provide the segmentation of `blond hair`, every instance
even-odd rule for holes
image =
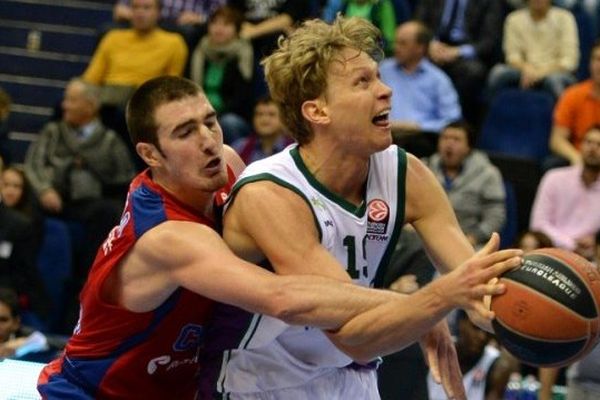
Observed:
[[[339,15],[331,25],[317,19],[307,21],[287,37],[279,38],[278,48],[274,53],[262,61],[268,86],[273,99],[280,108],[283,119],[295,140],[302,144],[310,142],[313,134],[308,124],[303,117],[301,109],[303,103],[308,100],[316,99],[325,92],[327,85],[327,76],[329,67],[343,49],[352,48],[369,55],[377,61],[384,55],[381,46],[381,33],[375,26],[365,19],[355,17],[345,18]]]

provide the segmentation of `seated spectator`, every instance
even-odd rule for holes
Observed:
[[[43,324],[49,317],[51,304],[37,270],[37,258],[39,251],[31,220],[17,211],[7,207],[0,196],[0,286],[11,288],[18,294],[20,302],[24,309],[33,313]]]
[[[506,64],[498,64],[492,69],[488,81],[488,96],[493,97],[500,89],[508,87],[519,87],[523,89],[541,88],[558,98],[567,86],[573,84],[576,80],[573,74],[578,67],[579,57],[579,43],[576,23],[572,14],[568,11],[551,5],[551,0],[529,0],[527,8],[517,10],[512,12],[507,16],[504,28],[503,46],[505,55]]]
[[[83,75],[85,81],[101,86],[101,104],[124,106],[135,88],[147,80],[162,75],[171,75],[182,76],[187,58],[187,48],[180,34],[165,31],[158,27],[159,9],[159,0],[132,0],[131,29],[114,29],[110,31],[103,37],[96,50],[89,65]]]
[[[219,115],[219,122],[223,131],[225,143],[230,144],[237,138],[248,136],[250,129],[246,121],[250,114],[249,105],[252,101],[251,97],[252,79],[254,66],[252,45],[247,41],[238,37],[244,17],[236,9],[226,6],[216,10],[211,16],[208,23],[208,33],[203,37],[191,56],[190,77],[202,87],[207,97]]]
[[[256,45],[255,50],[259,50],[257,54],[261,57],[269,54],[275,47],[278,36],[291,30],[294,24],[307,16],[307,11],[305,6],[302,2],[293,0],[282,0],[263,2],[252,0],[229,0],[228,4],[234,8],[238,9],[244,15],[245,21],[242,26],[240,34],[242,38],[250,40]]]
[[[53,358],[59,350],[63,348],[65,344],[65,340],[57,337],[48,337],[41,332],[21,324],[21,319],[20,308],[17,294],[12,289],[5,287],[0,287],[0,362],[3,358],[26,359],[31,359],[33,354],[38,353],[38,357],[34,360],[39,361],[39,353],[51,351],[51,354],[47,354],[44,360]]]
[[[392,0],[328,0],[325,5],[322,13],[322,17],[326,22],[331,23],[339,12],[348,17],[359,17],[367,19],[380,29],[384,40],[384,47],[386,54],[391,54],[394,46],[394,34],[396,26],[396,18],[394,5]]]
[[[580,149],[584,135],[592,126],[600,124],[600,40],[597,40],[592,48],[590,62],[590,79],[568,88],[559,99],[554,112],[554,122],[550,139],[550,147],[554,154],[567,160],[571,165],[580,164],[582,160]]]
[[[296,23],[308,16],[308,10],[304,2],[297,0],[272,0],[268,1],[246,0],[228,0],[228,5],[240,11],[244,17],[245,21],[242,25],[240,36],[252,43],[255,57],[254,82],[253,94],[258,98],[268,92],[264,79],[263,70],[258,61],[272,52],[276,47],[278,38],[283,34],[284,35],[291,31]]]
[[[463,231],[471,243],[475,246],[479,246],[485,243],[492,233],[500,231],[506,219],[505,198],[505,190],[500,172],[489,160],[485,153],[473,148],[475,134],[467,124],[459,121],[448,125],[442,132],[439,139],[437,153],[425,161],[447,193],[460,225]]]
[[[600,228],[600,214],[597,209],[600,202],[600,124],[590,129],[585,135],[581,144],[582,165],[577,165],[553,169],[547,172],[541,180],[532,209],[530,225],[530,229],[540,231],[550,237],[555,246],[575,252],[588,259],[592,259],[594,248],[594,235]]]
[[[4,169],[0,168],[2,172],[0,176],[0,194],[5,205],[16,210],[33,219],[36,212],[36,205],[31,186],[22,168],[14,166],[9,166]]]
[[[241,138],[234,142],[232,146],[240,156],[246,164],[256,161],[281,151],[293,141],[286,135],[285,128],[281,119],[280,111],[276,103],[269,97],[263,97],[257,101],[254,109],[253,124],[254,132],[249,136],[245,138]]]
[[[600,0],[554,0],[553,4],[560,7],[572,10],[579,8],[585,13],[591,23],[592,33],[593,31],[595,36],[600,35],[600,31],[598,31],[600,19]],[[528,0],[505,0],[512,10],[525,7]]]
[[[11,208],[25,216],[33,222],[33,228],[36,240],[36,248],[40,247],[43,239],[44,229],[44,218],[30,183],[22,168],[14,166],[9,166],[3,169],[0,175],[0,196],[6,207]]]
[[[519,235],[517,239],[514,247],[518,248],[522,250],[526,253],[541,248],[548,248],[553,247],[552,240],[545,234],[539,231],[535,231],[527,230]]]
[[[448,76],[439,68],[426,59],[427,51],[431,37],[431,33],[422,23],[415,21],[410,21],[400,25],[396,30],[395,43],[395,57],[383,60],[380,65],[380,72],[382,81],[393,89],[392,106],[390,117],[393,134],[396,142],[410,152],[420,157],[431,155],[435,150],[440,131],[448,124],[461,118],[461,112],[458,96]]]
[[[8,129],[7,125],[8,117],[10,113],[10,109],[12,102],[11,97],[0,87],[0,159],[3,159],[5,163],[10,163],[10,154],[8,146]]]
[[[185,40],[189,49],[193,49],[196,45],[205,28],[205,24],[212,13],[219,7],[225,4],[227,0],[162,0],[161,4],[159,24],[163,29],[181,34]],[[117,22],[122,22],[131,23],[133,12],[131,0],[117,0],[113,10],[113,19]]]
[[[456,315],[458,331],[456,346],[457,354],[463,378],[467,400],[502,399],[506,385],[511,373],[519,371],[519,362],[505,350],[499,349],[491,343],[489,334],[473,324],[463,311],[458,311]],[[447,397],[444,392],[441,385],[434,382],[431,373],[429,373],[427,383],[430,400],[445,400]]]
[[[25,159],[25,171],[44,211],[68,221],[77,221],[83,225],[86,237],[74,258],[75,285],[81,284],[87,275],[87,269],[93,260],[97,249],[112,227],[118,223],[123,205],[121,197],[134,173],[133,163],[127,147],[115,132],[106,128],[98,118],[98,88],[77,78],[67,84],[62,104],[63,112],[62,120],[46,124],[40,133],[38,139],[30,146]]]
[[[431,44],[429,50],[430,57],[434,63],[438,64],[451,78],[456,88],[460,98],[463,115],[472,125],[478,126],[482,120],[481,103],[481,93],[490,67],[495,61],[498,45],[498,39],[501,35],[503,16],[503,0],[419,0],[415,12],[415,18],[422,21],[433,33],[435,38]]]

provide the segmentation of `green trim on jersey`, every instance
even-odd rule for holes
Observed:
[[[231,205],[235,195],[243,185],[250,183],[261,181],[269,181],[292,191],[301,197],[307,204],[313,216],[316,228],[318,229],[319,242],[321,242],[323,236],[321,226],[309,199],[298,188],[287,182],[269,173],[263,173],[243,178],[236,182],[231,191],[230,197]]]
[[[397,202],[396,219],[394,225],[394,230],[390,239],[387,247],[378,267],[374,282],[374,288],[381,288],[383,285],[384,277],[389,265],[390,260],[400,236],[404,224],[406,201],[406,186],[407,158],[406,152],[402,149],[398,147],[398,168],[397,177],[398,181],[397,188]]]
[[[305,176],[310,185],[330,200],[334,202],[350,213],[360,218],[364,217],[366,210],[366,205],[364,201],[358,207],[331,191],[317,180],[310,172],[304,163],[299,153],[299,147],[297,146],[290,150],[291,156],[300,172]]]

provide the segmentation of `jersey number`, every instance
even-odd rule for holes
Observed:
[[[359,279],[360,275],[360,271],[356,268],[356,241],[354,236],[349,235],[343,238],[343,244],[347,249],[347,272],[352,279]],[[366,234],[362,241],[362,258],[366,263]],[[360,269],[362,269],[362,273],[365,278],[368,278],[368,269],[367,264]]]

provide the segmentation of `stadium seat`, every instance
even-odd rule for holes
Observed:
[[[505,200],[506,212],[506,218],[504,226],[500,233],[501,241],[501,248],[507,248],[512,246],[518,233],[518,208],[515,190],[511,182],[504,180],[504,184],[506,196]]]
[[[551,128],[554,100],[551,95],[540,91],[512,89],[506,89],[499,92],[493,99],[482,129],[478,147],[489,152],[499,153],[534,160],[539,164],[549,153],[548,142]]]
[[[38,267],[42,280],[49,295],[53,302],[54,309],[52,315],[53,317],[50,322],[51,328],[60,323],[62,317],[65,300],[64,296],[65,290],[65,285],[71,275],[72,265],[72,253],[71,238],[68,227],[63,221],[53,218],[46,218],[44,222],[44,237],[42,243],[38,260]]]
[[[518,233],[528,228],[531,209],[536,193],[538,184],[540,179],[540,170],[538,164],[534,161],[530,159],[516,157],[503,154],[493,153],[488,153],[490,160],[500,171],[505,182],[505,188],[507,182],[512,187],[515,200],[515,210],[517,223],[516,232]],[[507,209],[507,221],[510,217],[509,212],[513,212]],[[509,195],[508,191],[512,189],[507,189],[507,198]],[[509,242],[507,237],[506,242]]]
[[[580,57],[578,68],[576,72],[576,77],[580,80],[584,80],[590,77],[589,65],[590,59],[590,52],[596,37],[594,22],[591,16],[584,11],[581,4],[577,4],[571,10],[575,18],[578,30]]]

